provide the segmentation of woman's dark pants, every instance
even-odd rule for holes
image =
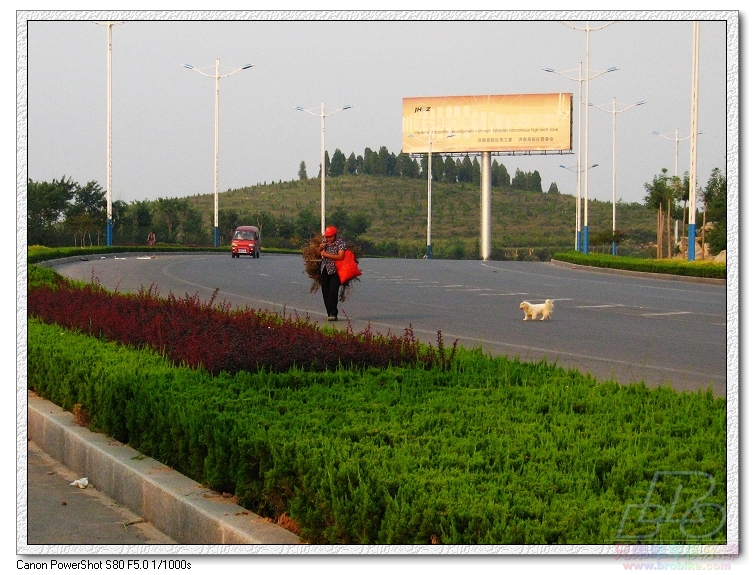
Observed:
[[[328,317],[332,317],[337,318],[338,314],[338,295],[341,284],[340,279],[337,273],[329,274],[324,270],[321,274],[320,281],[322,294]]]

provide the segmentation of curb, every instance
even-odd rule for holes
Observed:
[[[638,277],[665,280],[726,286],[727,279],[709,278],[658,273],[645,272],[588,266],[551,259],[550,264],[558,267],[575,269],[581,271]]]
[[[233,503],[224,500],[221,494],[204,487],[154,459],[144,456],[132,448],[102,434],[92,432],[76,423],[72,414],[50,402],[30,393],[28,397],[27,436],[46,453],[73,471],[88,479],[95,488],[151,523],[158,529],[179,543],[197,545],[260,545],[291,545],[302,544],[298,536]]]

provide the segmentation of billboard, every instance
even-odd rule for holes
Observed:
[[[542,94],[489,95],[436,97],[415,97],[403,99],[402,152],[407,153],[427,153],[430,139],[433,153],[510,152],[529,152],[570,151],[572,147],[572,93],[550,93]]]

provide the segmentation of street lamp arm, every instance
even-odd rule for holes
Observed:
[[[577,81],[582,82],[589,79],[593,79],[598,77],[606,73],[620,70],[620,68],[614,66],[596,73],[592,76],[579,77],[573,77],[566,74],[565,72],[573,72],[577,70],[568,70],[564,72],[560,72],[555,70],[551,68],[542,68],[542,70],[550,73],[554,73],[572,81]]]
[[[326,114],[321,111],[317,112],[317,113],[312,110],[305,109],[300,106],[296,106],[292,108],[296,110],[306,112],[314,116],[323,118],[331,116],[341,111],[346,110],[353,107],[350,105],[346,105],[342,107],[334,110]]]
[[[620,113],[629,110],[629,109],[648,103],[644,101],[640,101],[633,104],[629,105],[622,109],[612,110],[614,109],[607,109],[596,104],[590,103],[588,105],[595,108],[608,113]]]
[[[614,66],[607,69],[601,71],[592,76],[590,76],[586,78],[587,80],[591,80],[600,76],[607,73],[620,70],[620,68]],[[589,75],[589,69],[587,72],[588,72]]]
[[[322,115],[319,113],[315,113],[314,111],[305,109],[304,108],[299,106],[296,106],[292,108],[298,111],[302,111],[310,114],[314,116],[320,117]]]
[[[666,135],[660,133],[656,131],[655,131],[650,132],[654,135],[656,135],[666,139],[670,141],[677,142],[685,141],[691,137],[691,135],[688,136],[684,138],[672,138]],[[706,133],[703,131],[698,131],[696,135],[700,135]],[[644,103],[646,102],[641,102]]]
[[[594,31],[601,30],[617,22],[615,20],[601,26],[593,28],[581,28],[568,23],[569,22],[562,22],[560,23],[574,30],[581,31]]]
[[[228,73],[223,75],[219,75],[218,78],[223,78],[231,76],[237,73],[237,72],[251,68],[255,66],[254,64],[248,64],[244,66],[236,69]]]
[[[578,77],[576,78],[569,76],[565,73],[554,70],[556,69],[550,68],[542,68],[542,70],[550,73],[554,73],[572,81],[582,81],[583,79]],[[576,70],[568,70],[565,72],[573,72]]]
[[[190,64],[183,64],[182,67],[193,70],[205,76],[215,78],[225,78],[231,76],[240,71],[245,70],[251,68],[255,66],[254,64],[248,64],[242,67],[235,69],[228,73],[222,75],[215,73],[210,74],[205,72],[201,69],[195,67]]]
[[[196,68],[189,64],[183,64],[182,66],[186,68],[197,72],[205,76],[214,78],[217,76],[214,74],[209,74],[205,72],[198,68]]]

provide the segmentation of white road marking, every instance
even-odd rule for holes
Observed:
[[[685,311],[682,311],[678,312],[671,312],[655,313],[651,313],[639,314],[646,317],[657,316],[683,315],[687,314],[691,314],[692,312]]]

